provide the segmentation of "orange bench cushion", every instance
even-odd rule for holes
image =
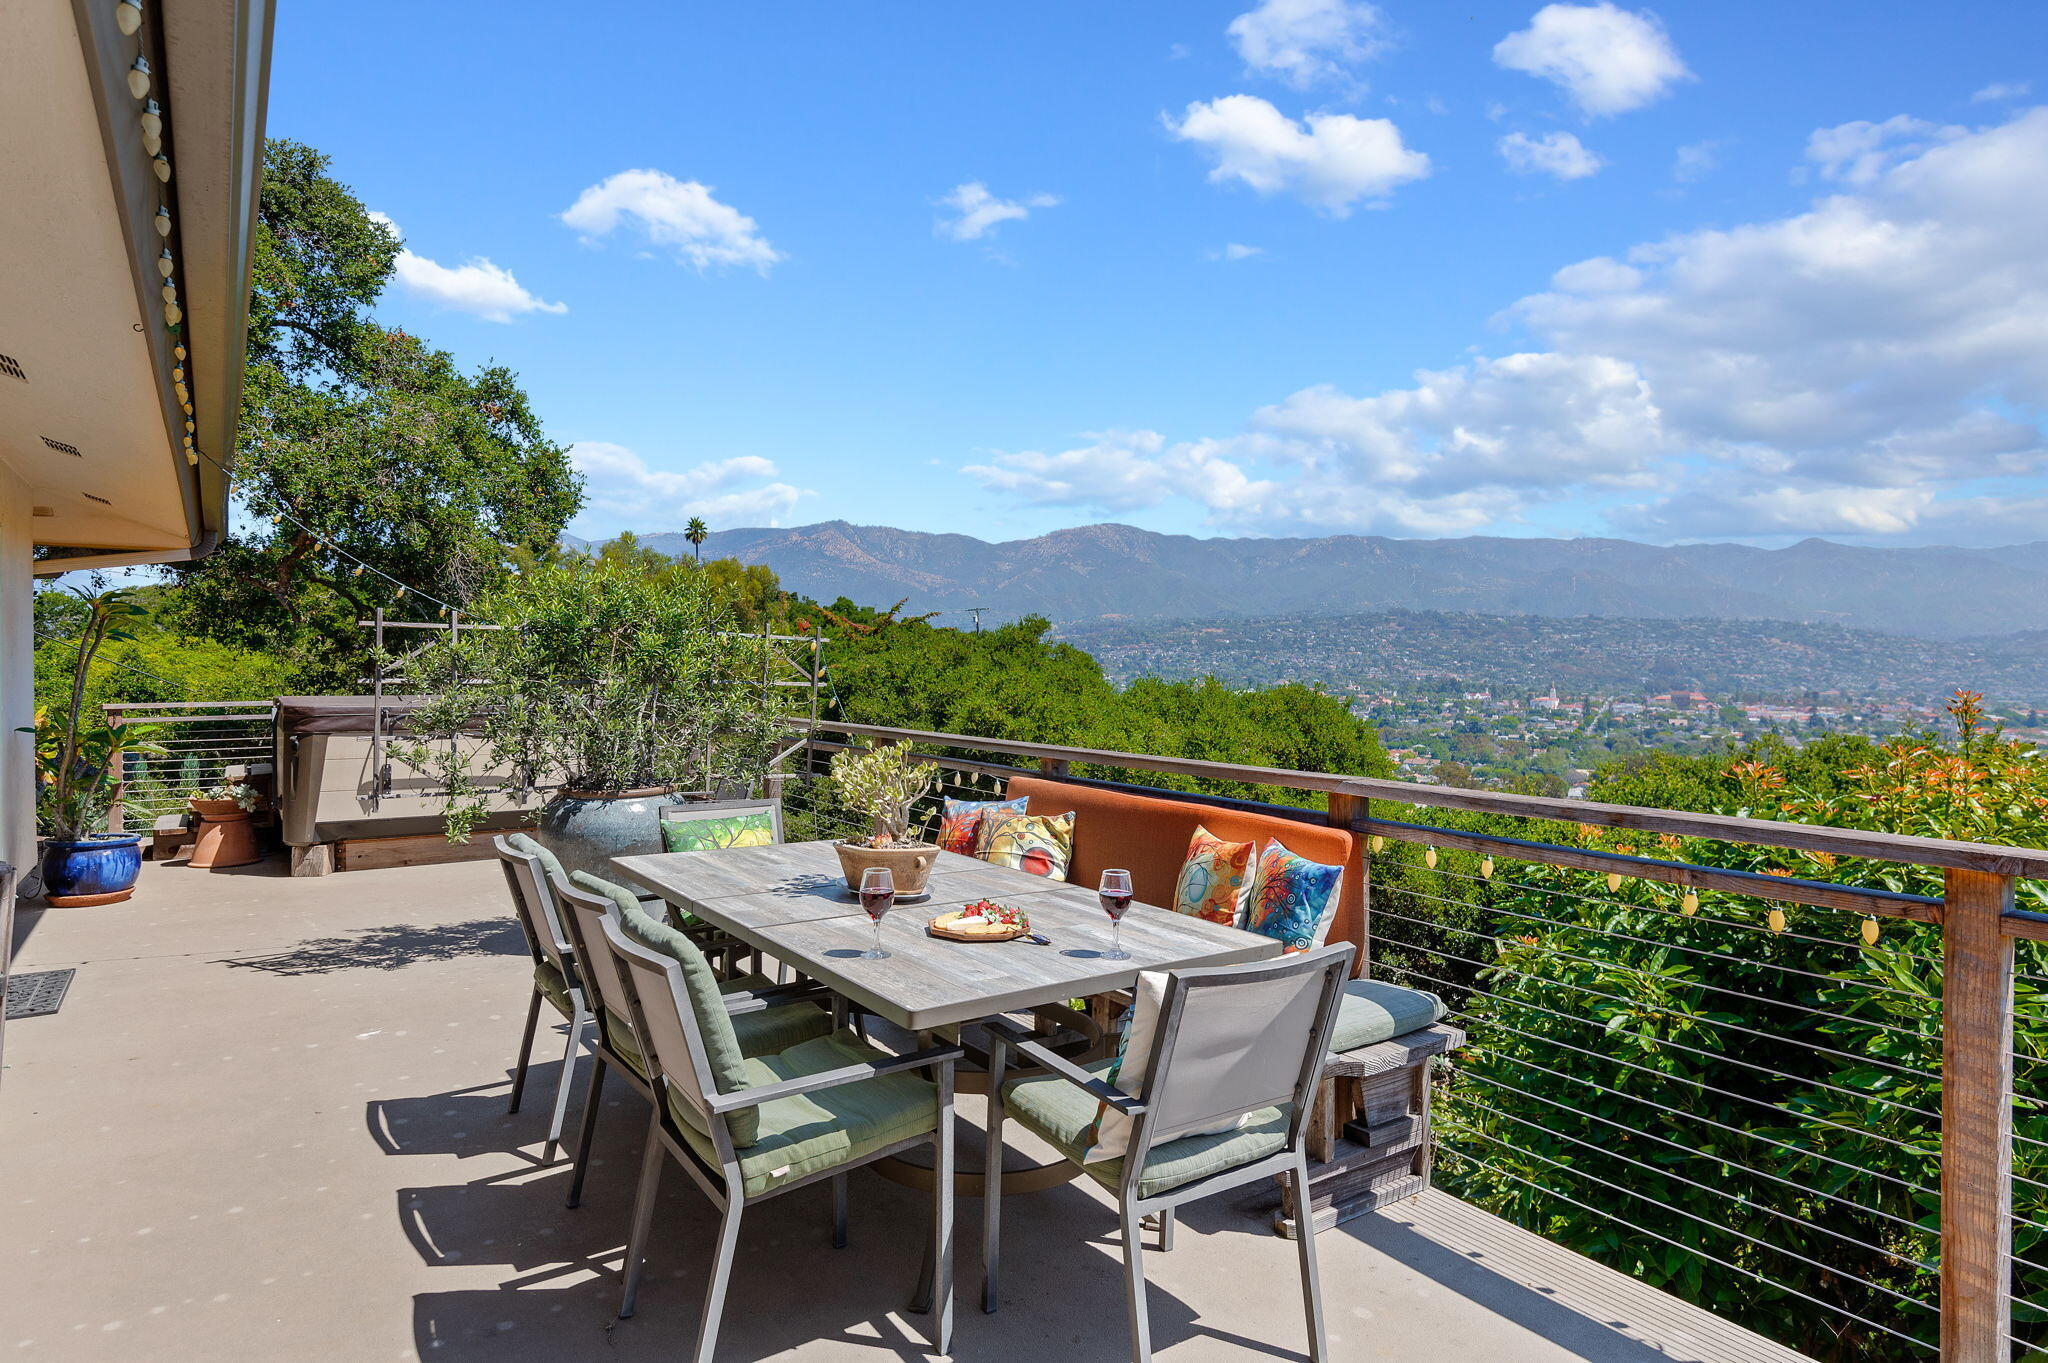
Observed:
[[[1364,946],[1365,889],[1359,837],[1347,829],[1299,823],[1266,815],[1029,776],[1015,776],[1008,781],[1007,797],[1027,797],[1029,814],[1076,813],[1068,881],[1092,889],[1106,867],[1128,868],[1139,902],[1168,908],[1194,831],[1199,825],[1226,841],[1266,843],[1276,838],[1292,851],[1311,860],[1345,867],[1338,908],[1327,939]]]

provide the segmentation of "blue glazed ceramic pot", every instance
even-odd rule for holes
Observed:
[[[671,791],[657,788],[619,792],[559,791],[542,807],[533,836],[559,858],[566,873],[581,870],[605,879],[616,879],[618,873],[609,864],[611,857],[662,852],[663,846],[657,814],[659,807],[677,801]]]
[[[50,905],[58,907],[80,907],[114,903],[127,899],[132,893],[141,866],[140,834],[123,834],[73,840],[45,840],[40,861],[44,896]]]

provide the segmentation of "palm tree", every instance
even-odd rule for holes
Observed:
[[[697,560],[701,562],[702,546],[709,533],[707,523],[701,517],[692,517],[687,523],[684,536],[695,548]]]

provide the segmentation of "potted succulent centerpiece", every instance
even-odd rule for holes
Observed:
[[[84,907],[125,901],[132,894],[141,865],[140,835],[106,831],[126,752],[163,753],[153,727],[86,722],[84,701],[88,676],[94,659],[106,641],[132,638],[123,625],[147,613],[130,599],[135,589],[123,588],[83,597],[88,610],[73,655],[69,704],[60,717],[39,708],[35,727],[25,730],[35,736],[38,829],[42,839],[38,867],[45,901],[56,907]]]
[[[658,806],[711,791],[750,791],[763,779],[781,729],[782,703],[761,681],[760,644],[730,632],[730,621],[700,572],[650,571],[639,563],[577,557],[523,571],[502,589],[464,612],[499,628],[466,629],[429,647],[407,664],[408,675],[429,699],[409,717],[410,738],[394,747],[397,758],[435,776],[446,791],[444,821],[451,840],[463,841],[492,815],[494,794],[477,775],[481,771],[512,772],[519,784],[551,792],[538,814],[535,836],[569,868],[609,876],[611,856],[661,850]]]
[[[849,749],[835,753],[830,762],[830,780],[841,801],[870,820],[871,829],[867,837],[841,839],[835,846],[849,889],[858,892],[863,872],[871,867],[888,867],[897,893],[902,896],[922,895],[939,847],[912,835],[913,806],[931,787],[931,767],[906,744],[893,744],[862,751]]]

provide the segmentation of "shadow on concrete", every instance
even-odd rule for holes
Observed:
[[[253,956],[221,958],[215,963],[287,976],[319,974],[358,968],[393,970],[416,964],[474,955],[520,955],[527,949],[516,925],[509,917],[480,919],[455,924],[403,925],[366,929],[352,936],[309,939],[282,951]]]

